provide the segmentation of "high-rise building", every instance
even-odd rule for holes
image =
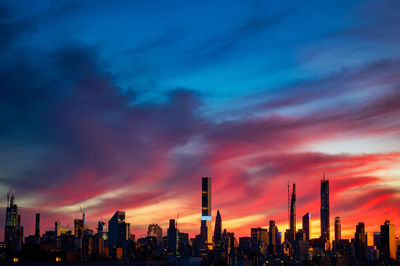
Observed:
[[[305,214],[302,219],[302,226],[304,231],[306,235],[306,240],[309,241],[310,239],[311,228],[310,225],[311,213],[309,212]]]
[[[222,236],[222,221],[221,216],[219,210],[217,210],[217,214],[215,222],[214,236],[213,238],[214,242],[216,241],[220,241]]]
[[[18,208],[14,201],[15,199],[14,195],[10,191],[7,195],[6,219],[5,224],[5,230],[4,235],[5,239],[4,241],[7,246],[12,250],[16,250],[16,248],[18,245]]]
[[[361,261],[365,261],[367,258],[367,244],[365,234],[365,226],[363,222],[360,222],[356,227],[354,242],[355,255],[357,259]]]
[[[35,237],[40,237],[40,213],[37,213],[36,215],[35,230]]]
[[[156,237],[157,241],[157,244],[161,244],[162,238],[162,228],[157,224],[156,224],[152,223],[154,224],[149,224],[147,234],[148,237]]]
[[[20,251],[22,247],[23,237],[23,227],[21,225],[21,215],[18,215],[17,230],[17,240],[15,249],[16,251]]]
[[[175,219],[170,219],[169,222],[169,227],[167,231],[168,243],[168,255],[171,256],[176,256],[177,254],[178,249],[179,233],[178,229],[176,227]]]
[[[293,244],[294,244],[296,231],[296,193],[295,184],[293,184],[291,200],[290,211],[290,226],[289,237],[289,241]]]
[[[381,225],[380,239],[381,245],[380,243],[381,249],[381,254],[384,258],[389,259],[396,259],[396,245],[395,240],[396,242],[395,233],[395,226],[389,223],[391,222],[387,220],[383,225]]]
[[[212,221],[211,214],[211,178],[209,177],[203,177],[202,180],[202,206],[201,227],[200,231],[201,239],[201,245],[205,248],[212,248],[212,236],[211,219]]]
[[[110,246],[115,246],[124,248],[127,241],[130,237],[130,224],[125,222],[125,212],[123,211],[116,211],[114,215],[112,217],[108,222],[108,242]],[[81,219],[82,223],[83,225],[83,221]]]
[[[340,217],[335,217],[335,241],[336,243],[340,241],[341,237],[341,222]]]
[[[214,247],[213,245],[214,254],[219,253],[223,254],[221,253],[223,252],[222,241],[222,219],[219,210],[217,210],[217,214],[215,222],[215,226],[213,240]]]
[[[274,220],[270,220],[269,223],[269,240],[268,253],[272,255],[276,255],[277,253],[278,235],[278,229],[276,225]],[[280,243],[280,240],[279,241]]]
[[[380,246],[381,242],[380,244],[381,241],[380,236],[380,232],[373,232],[373,244],[380,252],[381,250],[381,244]]]
[[[40,213],[37,213],[35,216],[35,244],[40,244]]]
[[[325,173],[323,174],[323,178],[321,181],[321,204],[320,208],[321,230],[321,238],[326,240],[330,240],[330,226],[329,205],[329,180],[325,180]]]

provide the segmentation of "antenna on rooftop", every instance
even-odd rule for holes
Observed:
[[[79,206],[80,208],[80,210],[82,214],[83,225],[85,225],[85,215],[86,211],[84,208],[83,210],[81,206]]]

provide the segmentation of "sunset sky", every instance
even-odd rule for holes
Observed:
[[[389,219],[400,231],[400,1],[297,1],[288,2],[263,0],[187,1],[0,1],[0,236],[3,240],[7,191],[13,188],[26,235],[34,233],[34,213],[41,212],[41,231],[52,230],[56,220],[73,230],[73,219],[80,217],[79,205],[86,208],[87,224],[94,230],[99,219],[108,221],[116,210],[124,210],[137,238],[145,235],[149,223],[160,223],[166,233],[168,219],[179,217],[179,229],[192,237],[200,231],[201,201],[201,176],[212,176],[212,211],[214,222],[217,209],[221,212],[223,227],[239,236],[250,235],[250,228],[266,226],[274,218],[281,233],[287,229],[287,184],[296,183],[298,229],[304,213],[311,212],[313,237],[319,237],[320,180],[324,171],[330,182],[331,236],[334,228],[334,216],[341,216],[343,237],[354,237],[356,223],[363,221],[369,233],[380,230],[379,226]]]

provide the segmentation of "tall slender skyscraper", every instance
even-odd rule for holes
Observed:
[[[277,249],[276,251],[278,242],[281,243],[278,240],[278,229],[275,223],[275,220],[270,220],[269,223],[269,238],[268,253],[274,255],[276,255]]]
[[[381,253],[384,258],[391,259],[396,259],[396,245],[395,240],[396,242],[395,233],[395,227],[392,223],[391,225],[389,220],[385,221],[384,225],[381,225],[380,239],[381,245],[380,243],[381,249]]]
[[[320,210],[321,226],[321,238],[328,240],[330,240],[330,229],[329,202],[329,180],[325,180],[325,173],[323,174],[323,178],[321,181],[321,206]]]
[[[211,214],[211,178],[209,177],[203,177],[202,180],[202,206],[201,227],[200,231],[201,239],[201,243],[203,247],[206,247],[211,248],[212,246],[212,236],[211,219],[212,221]]]
[[[341,221],[340,217],[335,217],[335,240],[336,244],[341,238]]]
[[[305,214],[302,219],[302,223],[303,229],[306,235],[306,240],[310,240],[310,236],[311,230],[310,223],[311,213],[309,212]]]
[[[295,184],[293,184],[292,194],[291,198],[290,215],[290,224],[289,239],[291,243],[294,243],[295,239],[296,229],[296,191]]]

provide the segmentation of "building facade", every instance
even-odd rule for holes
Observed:
[[[322,180],[321,181],[321,203],[320,210],[321,234],[321,238],[326,240],[330,240],[330,219],[329,198],[329,180],[325,180],[325,173]]]
[[[201,226],[200,230],[201,240],[201,244],[204,248],[208,248],[211,249],[212,247],[212,225],[211,220],[212,222],[211,213],[211,178],[209,177],[203,177],[202,180],[202,207]]]

